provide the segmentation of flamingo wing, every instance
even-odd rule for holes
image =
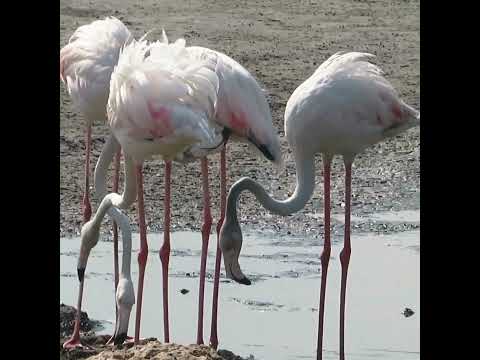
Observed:
[[[121,21],[113,17],[105,18],[79,27],[70,38],[68,44],[63,47],[60,52],[60,78],[64,83],[75,107],[91,121],[99,117],[105,117],[105,107],[108,97],[110,76],[118,60],[119,54],[123,45],[132,39],[131,33]]]
[[[170,158],[194,143],[213,142],[214,132],[210,119],[214,116],[218,90],[218,78],[215,72],[215,62],[196,61],[185,50],[185,41],[182,39],[170,44],[163,42],[148,43],[144,41],[133,42],[125,47],[112,76],[108,106],[109,124],[124,148],[140,153],[137,157],[141,158],[155,154]],[[128,146],[135,143],[136,147]]]

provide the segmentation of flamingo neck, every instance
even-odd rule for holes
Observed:
[[[116,193],[110,193],[104,197],[92,221],[99,226],[107,213],[111,219],[115,221],[121,230],[122,246],[123,244],[122,254],[121,277],[128,279],[131,279],[131,256],[132,244],[130,224],[127,216],[120,211],[119,207],[125,204],[124,197]]]
[[[296,187],[294,193],[287,199],[282,201],[272,198],[261,185],[252,179],[248,178],[242,178],[233,185],[228,195],[226,212],[227,216],[227,220],[237,221],[237,211],[236,207],[237,201],[240,195],[244,190],[248,190],[254,194],[256,198],[264,208],[275,214],[286,216],[301,210],[309,200],[313,193],[315,185],[315,180],[314,157],[304,157],[299,154],[295,157],[296,169]]]
[[[103,199],[107,193],[107,186],[106,182],[108,169],[113,160],[115,154],[120,148],[120,146],[113,134],[110,134],[107,139],[105,143],[101,153],[97,161],[96,166],[94,172],[94,180],[95,196],[97,200]]]
[[[121,230],[123,250],[122,255],[121,277],[131,279],[131,251],[132,247],[130,223],[128,217],[122,213],[119,209],[127,209],[136,199],[136,180],[133,161],[129,156],[124,156],[124,169],[125,173],[124,190],[123,194],[111,193],[106,195],[107,191],[106,180],[108,168],[113,159],[114,154],[121,148],[113,135],[110,135],[105,144],[96,166],[95,171],[95,194],[97,199],[103,197],[99,207],[92,220],[93,224],[99,227],[106,214],[116,222]]]

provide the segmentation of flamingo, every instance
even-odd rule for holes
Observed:
[[[253,145],[271,161],[281,167],[282,159],[281,152],[278,138],[273,128],[269,106],[262,90],[251,74],[239,64],[225,54],[206,48],[195,46],[185,48],[191,56],[199,60],[206,59],[211,61],[218,60],[215,70],[219,79],[219,86],[218,101],[214,120],[217,126],[221,127],[224,140],[221,152],[221,216],[217,226],[217,235],[223,221],[226,199],[226,171],[225,148],[226,143],[229,138],[240,141],[245,141]],[[186,162],[201,158],[203,201],[202,250],[200,272],[199,297],[197,332],[197,344],[203,344],[203,317],[206,262],[210,230],[212,223],[208,177],[208,162],[206,156],[218,150],[216,149],[200,148],[196,146],[178,154],[174,160],[178,162]],[[169,343],[168,296],[168,270],[170,250],[170,200],[171,178],[171,162],[166,160],[165,165],[164,232],[164,241],[159,253],[162,265],[163,310],[164,326],[164,341]],[[218,292],[221,255],[219,247],[217,243],[211,330],[210,343],[215,349],[218,345],[217,324]],[[143,286],[143,276],[139,276],[138,297],[135,338],[138,343],[141,313]],[[141,242],[141,250],[139,256],[140,273],[143,274],[148,252],[148,247],[146,240]],[[168,38],[163,30],[162,42],[168,45]],[[140,224],[142,229],[145,225],[143,219]]]
[[[321,260],[322,267],[319,312],[317,359],[322,359],[323,324],[326,280],[331,247],[330,236],[330,166],[333,156],[338,155],[343,157],[345,168],[345,223],[344,246],[340,254],[341,267],[340,320],[340,360],[345,358],[344,345],[345,303],[347,274],[351,250],[350,233],[351,180],[352,164],[355,156],[370,146],[420,124],[420,113],[401,100],[393,87],[383,76],[383,70],[369,62],[375,55],[358,52],[339,52],[329,58],[303,83],[294,91],[287,103],[285,113],[285,131],[288,142],[293,151],[296,168],[296,187],[294,192],[287,200],[280,201],[272,198],[261,185],[249,178],[242,178],[231,187],[227,198],[226,217],[220,232],[220,244],[227,276],[240,283],[249,284],[250,282],[241,270],[238,260],[242,244],[242,233],[238,222],[236,210],[237,200],[243,190],[249,190],[264,207],[273,213],[286,216],[302,209],[313,194],[315,183],[314,154],[322,153],[324,172],[324,244]]]
[[[273,125],[269,106],[263,91],[253,76],[237,62],[223,53],[199,46],[192,46],[185,48],[191,56],[199,60],[204,59],[214,60],[219,59],[216,70],[219,80],[219,88],[217,108],[214,122],[222,128],[224,143],[221,149],[220,162],[221,203],[220,218],[216,226],[217,238],[224,218],[226,198],[226,142],[230,139],[237,141],[246,142],[252,145],[277,166],[281,168],[282,158],[279,140]],[[190,161],[201,158],[201,165],[204,211],[203,215],[202,238],[197,333],[197,344],[203,344],[203,318],[206,263],[209,238],[212,222],[210,210],[210,198],[208,180],[208,164],[206,156],[218,150],[201,149],[197,148],[194,152],[190,148],[175,159],[181,162]],[[171,162],[165,162],[164,231],[164,241],[159,253],[162,265],[163,290],[164,334],[165,343],[169,341],[168,298],[168,269],[170,250],[170,210]],[[212,310],[210,345],[215,349],[218,345],[217,323],[218,293],[221,258],[220,248],[217,241]],[[168,38],[163,31],[163,42],[168,44]]]
[[[224,129],[225,143],[230,135],[233,140],[246,140],[253,144],[270,160],[277,164],[281,163],[280,147],[272,125],[270,110],[263,92],[253,77],[239,64],[227,56],[209,49],[198,47],[188,47],[188,51],[198,59],[221,56],[226,66],[217,72],[222,81],[219,97],[221,107],[216,119],[220,125],[229,125]],[[205,209],[204,216],[205,220],[202,229],[202,258],[200,282],[199,311],[197,342],[203,344],[203,300],[206,257],[211,221],[209,206],[208,181],[208,164],[202,158],[202,167]],[[165,341],[169,343],[168,314],[168,257],[170,248],[169,241],[170,208],[169,204],[170,196],[170,182],[171,162],[165,162],[166,172],[164,242],[160,254],[162,262],[164,289],[164,327]],[[214,298],[212,308],[212,326],[210,343],[216,348],[218,343],[217,336],[217,322],[218,290],[220,266],[220,250],[217,243],[217,251],[214,284]],[[99,170],[99,166],[103,159],[102,167],[108,166],[113,157],[102,151],[95,169],[95,188],[98,198],[102,198],[106,191],[101,183],[106,176],[106,169]],[[221,148],[221,217],[217,225],[217,235],[223,220],[226,195],[226,178],[225,147]],[[120,21],[114,18],[110,18],[103,21],[98,21],[91,24],[86,28],[91,32],[86,32],[88,36],[81,39],[91,48],[98,51],[98,44],[92,44],[95,40],[92,36],[92,31],[103,31],[94,26],[111,19],[113,24],[124,25]],[[101,66],[109,66],[110,72],[118,58],[117,53],[110,57],[111,62],[105,61],[105,56],[96,56],[97,63],[91,60],[91,67],[98,67],[98,57],[102,60]],[[114,250],[115,284],[118,285],[118,250],[116,228],[114,226]],[[115,163],[114,192],[118,189],[119,148]],[[137,310],[137,317],[141,316],[141,295],[143,287],[143,278],[139,287],[139,306]],[[176,158],[177,161],[185,161],[187,155],[191,161],[192,155],[191,151],[182,155],[183,159]],[[76,339],[75,344],[79,346],[79,332],[75,331],[72,337]],[[67,63],[65,54],[61,59],[61,68]],[[146,238],[144,227],[140,226],[142,238]],[[100,95],[106,97],[109,89],[105,89]],[[136,336],[137,342],[139,336],[138,324],[136,328]],[[107,144],[113,140],[109,138],[103,150],[107,150]],[[168,39],[163,31],[164,42],[168,43]],[[75,54],[79,61],[84,60],[79,54]],[[215,151],[204,151],[203,154],[211,153]],[[140,215],[140,222],[144,224],[144,220]],[[112,41],[114,45],[119,45],[117,41]],[[66,346],[70,346],[71,342],[66,342]],[[79,305],[82,298],[79,294]],[[113,50],[118,51],[117,47]]]
[[[140,264],[139,279],[143,279],[146,257],[145,219],[143,210],[142,165],[143,161],[153,156],[161,156],[165,161],[170,161],[196,144],[212,145],[215,141],[216,129],[209,120],[213,117],[217,100],[218,78],[215,72],[216,61],[199,61],[190,56],[185,49],[185,41],[182,39],[170,45],[160,42],[149,44],[144,40],[134,41],[124,47],[111,77],[107,111],[110,129],[114,137],[106,144],[114,149],[117,140],[124,152],[126,177],[124,196],[113,193],[104,197],[94,217],[83,225],[81,235],[82,243],[77,270],[84,273],[89,253],[98,241],[101,222],[107,213],[111,216],[112,209],[127,209],[135,199],[132,188],[137,187],[139,215],[141,236],[141,248],[138,258]],[[118,311],[113,344],[123,343],[126,337],[131,309],[134,303],[133,286],[130,277],[123,275],[123,287],[118,286],[116,295]],[[108,148],[98,168],[99,179],[105,176],[106,166],[111,159],[113,151]],[[139,306],[137,306],[135,337],[138,343],[140,317]],[[138,296],[140,305],[144,282],[139,282]],[[134,173],[137,179],[131,178]],[[123,257],[123,261],[131,259]]]
[[[89,196],[89,185],[91,138],[91,129],[93,122],[105,118],[105,110],[108,97],[110,77],[118,58],[121,47],[132,39],[131,33],[121,21],[114,17],[108,17],[79,27],[70,38],[67,45],[60,50],[60,78],[65,85],[74,105],[84,116],[86,121],[84,194],[82,203],[83,223],[87,222],[91,216],[91,206]],[[81,346],[79,333],[80,329],[80,317],[83,288],[83,274],[79,273],[80,288],[77,309],[77,314],[74,331],[69,341],[63,345],[67,348]],[[120,153],[118,148],[114,169],[114,192],[118,191],[118,176]],[[118,258],[118,251],[115,251],[114,265],[115,269],[115,289],[119,281]],[[113,232],[114,249],[118,249],[118,236],[117,229],[114,223]],[[106,193],[105,185],[101,191],[95,187],[95,196],[100,200]],[[95,181],[99,187],[101,182]]]

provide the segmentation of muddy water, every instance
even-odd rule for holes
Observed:
[[[320,275],[320,260],[322,236],[296,237],[275,237],[270,234],[259,234],[245,228],[246,234],[240,260],[242,268],[253,282],[251,286],[238,285],[225,279],[222,272],[220,293],[219,330],[220,348],[226,348],[242,356],[254,355],[255,359],[314,359],[316,348]],[[349,359],[419,359],[419,321],[420,317],[419,280],[419,230],[388,234],[352,233],[352,253],[348,280],[346,326],[346,351]],[[201,235],[193,232],[176,232],[172,234],[172,256],[170,262],[170,334],[172,342],[193,343],[196,338],[198,287]],[[115,313],[114,304],[112,243],[101,241],[92,252],[87,271],[84,298],[84,308],[91,318],[102,320],[104,328],[100,333],[112,333]],[[163,234],[148,234],[150,251],[146,273],[141,336],[163,338],[161,270],[158,252]],[[333,241],[332,256],[329,267],[326,300],[324,347],[325,359],[338,359],[340,271],[339,255],[343,239],[337,236]],[[79,238],[61,238],[61,302],[75,305],[77,292],[76,261],[79,245]],[[209,339],[213,272],[216,235],[211,236],[207,272],[204,341]],[[353,223],[369,220],[393,222],[419,223],[419,211],[405,211],[400,213],[378,213],[369,218],[352,218]],[[138,272],[137,257],[139,242],[138,234],[133,237],[132,276],[136,288]],[[131,315],[130,336],[134,333],[135,307]],[[407,306],[415,313],[406,318],[402,313]],[[189,291],[185,294],[181,293],[182,288]]]

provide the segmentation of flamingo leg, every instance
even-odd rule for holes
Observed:
[[[347,274],[351,252],[350,231],[351,201],[351,173],[352,163],[345,161],[345,224],[344,243],[344,247],[340,254],[340,260],[342,269],[341,278],[340,312],[340,360],[345,360],[344,345],[345,312],[346,283],[347,279]]]
[[[216,350],[218,346],[217,325],[218,299],[220,270],[221,262],[221,252],[219,244],[219,233],[225,217],[226,201],[226,143],[221,152],[220,159],[220,185],[221,203],[220,218],[217,224],[216,230],[217,234],[217,242],[216,257],[214,277],[213,299],[212,304],[212,318],[211,325],[210,346]]]
[[[136,170],[137,182],[138,212],[140,236],[140,250],[138,255],[139,273],[137,295],[138,297],[136,309],[136,315],[135,330],[134,343],[136,346],[139,342],[140,334],[141,313],[143,294],[143,290],[145,270],[148,254],[148,247],[146,233],[146,227],[144,205],[144,195],[143,182],[142,165],[137,165]]]
[[[200,271],[199,299],[198,316],[197,339],[197,344],[204,344],[203,339],[203,320],[204,298],[205,279],[207,254],[208,250],[208,244],[212,223],[212,219],[210,209],[210,201],[208,175],[208,161],[206,157],[201,159],[202,184],[203,192],[203,215],[202,236],[201,266]]]
[[[92,212],[89,194],[90,189],[89,188],[90,163],[91,143],[91,137],[92,125],[87,125],[85,141],[85,169],[84,190],[84,194],[82,202],[83,224],[90,220]]]
[[[170,208],[171,172],[171,161],[165,161],[165,187],[164,210],[164,241],[159,253],[160,258],[162,265],[162,275],[163,297],[164,334],[164,342],[169,343],[169,326],[168,303],[168,273],[170,250]]]
[[[86,129],[85,144],[85,164],[84,193],[82,202],[83,224],[90,220],[92,211],[89,195],[89,186],[90,164],[91,140],[91,125],[89,124]],[[81,308],[83,294],[84,280],[84,273],[85,269],[81,270],[79,268],[78,273],[80,282],[79,285],[79,292],[78,296],[76,317],[74,327],[74,331],[70,339],[62,346],[69,349],[83,346],[80,341],[80,330]]]
[[[318,341],[317,350],[317,360],[322,360],[324,316],[325,298],[327,274],[331,250],[330,233],[330,181],[331,161],[331,157],[327,155],[323,155],[324,171],[324,246],[321,258],[321,283],[320,292],[319,315]]]
[[[80,341],[80,329],[81,309],[83,293],[84,285],[84,275],[85,269],[78,269],[79,286],[79,290],[77,302],[77,309],[76,316],[73,333],[71,337],[68,341],[63,344],[63,348],[67,349],[80,348],[84,347]]]

